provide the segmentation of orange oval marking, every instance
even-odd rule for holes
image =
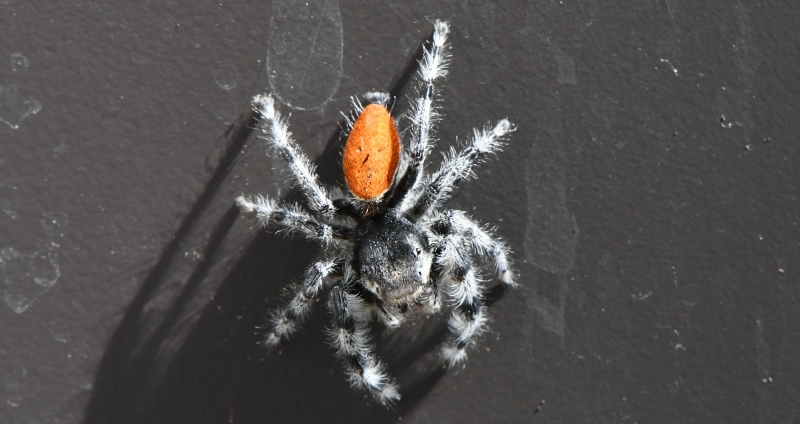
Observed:
[[[391,185],[399,163],[401,146],[394,121],[385,107],[377,104],[371,104],[366,106],[355,122],[345,144],[343,155],[343,165],[345,178],[351,192],[358,198],[365,200],[376,200],[386,192]]]

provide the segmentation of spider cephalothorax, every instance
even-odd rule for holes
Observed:
[[[400,399],[396,384],[375,354],[368,324],[375,318],[389,327],[399,327],[407,314],[417,311],[428,313],[438,312],[444,303],[453,310],[449,320],[450,340],[441,348],[445,363],[451,366],[465,361],[467,350],[485,328],[486,314],[478,272],[472,256],[492,262],[499,279],[506,285],[514,285],[508,262],[508,248],[488,231],[461,212],[454,210],[436,211],[450,196],[458,183],[474,175],[472,168],[488,155],[500,150],[502,138],[514,129],[505,118],[492,127],[474,131],[472,142],[460,152],[451,151],[437,172],[424,176],[423,167],[433,136],[433,124],[438,118],[434,105],[434,81],[446,75],[448,23],[437,21],[429,44],[425,46],[419,73],[421,84],[410,115],[411,136],[405,149],[387,107],[389,95],[369,92],[365,97],[366,107],[356,101],[357,119],[349,121],[349,132],[343,153],[343,169],[350,195],[332,200],[328,192],[319,182],[311,163],[299,150],[269,96],[256,96],[254,106],[262,119],[261,128],[270,146],[286,161],[307,201],[305,207],[280,204],[264,197],[238,198],[237,203],[242,210],[254,212],[262,225],[301,233],[325,246],[322,258],[308,269],[301,284],[293,289],[291,300],[273,315],[271,330],[263,342],[268,348],[275,348],[297,330],[310,311],[313,301],[324,291],[330,291],[329,308],[333,315],[332,341],[343,359],[352,384],[365,389],[383,404]]]
[[[357,272],[362,284],[385,303],[391,305],[398,305],[409,301],[430,287],[429,280],[433,256],[430,251],[430,245],[425,234],[413,221],[393,210],[377,213],[361,221],[355,229],[353,267]]]

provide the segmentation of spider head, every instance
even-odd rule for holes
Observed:
[[[392,210],[388,210],[371,216],[361,221],[356,230],[354,263],[364,286],[387,304],[401,304],[420,296],[426,292],[433,258],[424,233],[416,226],[414,222]]]

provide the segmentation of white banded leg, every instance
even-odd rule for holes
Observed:
[[[288,165],[295,179],[298,186],[305,194],[312,212],[316,217],[324,222],[330,222],[334,217],[335,209],[325,189],[319,183],[314,166],[293,140],[287,124],[276,110],[272,97],[268,95],[258,95],[252,100],[254,109],[258,112],[262,119],[260,126],[265,138],[269,144]]]
[[[338,355],[344,360],[347,374],[352,385],[368,391],[376,400],[385,405],[390,404],[401,399],[394,379],[387,375],[385,366],[374,354],[374,342],[369,333],[368,321],[370,313],[364,301],[356,295],[347,293],[342,281],[332,288],[330,296],[330,308],[334,318],[334,327],[330,333],[333,344],[338,349]]]
[[[262,196],[257,196],[251,199],[241,196],[236,199],[237,206],[243,211],[254,213],[261,226],[265,228],[274,223],[287,232],[295,232],[300,233],[311,239],[320,241],[325,244],[329,244],[335,241],[343,241],[350,240],[352,233],[352,229],[339,225],[321,223],[294,205],[280,207],[276,201]]]
[[[427,178],[420,189],[419,195],[415,203],[409,206],[408,213],[414,217],[421,217],[443,204],[450,196],[453,191],[460,182],[474,176],[472,169],[489,155],[495,153],[500,150],[503,144],[503,137],[516,129],[509,121],[505,119],[500,121],[492,128],[484,128],[480,130],[475,129],[471,144],[456,154],[452,148],[449,157],[445,158],[439,171]]]
[[[303,322],[310,314],[312,305],[324,287],[325,281],[332,276],[341,272],[341,266],[338,257],[317,262],[306,270],[302,284],[294,286],[292,296],[288,303],[274,312],[271,320],[272,330],[264,339],[263,345],[270,349],[276,348],[283,341],[288,340],[293,333],[299,330]]]
[[[480,256],[489,258],[493,263],[497,277],[500,281],[509,286],[516,286],[513,272],[510,268],[509,261],[510,249],[489,230],[485,229],[467,216],[464,212],[456,210],[447,210],[434,216],[431,226],[433,232],[443,235],[455,234],[466,240],[474,252]]]
[[[448,322],[450,337],[443,347],[441,352],[443,358],[448,366],[453,367],[466,361],[467,355],[467,349],[474,345],[477,338],[484,330],[487,319],[481,285],[469,255],[466,251],[466,240],[457,235],[444,236],[438,247],[440,252],[438,259],[444,275],[442,287],[449,300],[454,306],[453,312]]]
[[[430,142],[433,131],[433,126],[438,117],[433,101],[435,96],[435,81],[447,75],[448,56],[447,49],[447,37],[449,33],[449,26],[447,22],[437,20],[434,24],[434,30],[430,46],[424,47],[423,58],[420,64],[419,76],[422,81],[418,98],[414,101],[411,116],[411,121],[413,132],[408,154],[408,166],[405,177],[397,192],[400,197],[407,197],[403,200],[404,204],[409,198],[415,198],[420,188],[423,165],[431,147]]]

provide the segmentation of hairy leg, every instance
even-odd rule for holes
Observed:
[[[488,258],[493,262],[497,277],[508,286],[515,286],[514,276],[509,264],[510,249],[489,230],[485,229],[470,218],[463,211],[453,210],[447,210],[433,216],[430,225],[431,231],[440,236],[457,235],[467,242],[475,253],[484,258]]]
[[[404,198],[408,195],[413,198],[420,187],[423,165],[431,146],[431,137],[433,133],[433,126],[438,118],[433,102],[435,95],[435,81],[447,75],[448,56],[447,49],[447,37],[449,33],[449,23],[437,20],[434,25],[434,31],[430,46],[425,47],[419,71],[419,76],[422,81],[419,96],[414,102],[411,117],[411,122],[413,130],[409,149],[408,166],[405,176],[398,187],[395,194],[397,200],[405,202]]]
[[[292,139],[286,121],[281,118],[280,114],[276,111],[272,97],[267,95],[258,95],[253,100],[254,109],[260,114],[262,119],[260,127],[269,144],[287,163],[299,187],[307,197],[309,207],[314,216],[324,222],[330,222],[334,217],[335,209],[324,187],[320,185],[313,165]]]
[[[341,258],[332,258],[317,262],[307,269],[302,284],[293,287],[291,299],[287,304],[274,312],[271,320],[272,330],[265,338],[263,342],[264,346],[270,349],[276,348],[283,341],[288,340],[293,333],[299,330],[303,322],[310,314],[312,305],[324,287],[325,281],[334,276],[341,273]]]
[[[386,367],[376,356],[374,342],[370,336],[368,322],[370,313],[363,299],[356,295],[347,292],[346,282],[342,281],[334,286],[331,291],[329,305],[334,318],[334,327],[331,331],[331,337],[340,357],[344,360],[347,374],[352,385],[367,390],[376,400],[385,405],[400,400],[396,384],[393,379],[386,374]]]
[[[482,294],[482,289],[471,260],[466,240],[458,235],[452,234],[439,238],[435,243],[435,247],[438,253],[437,258],[437,264],[441,268],[444,277],[441,282],[441,286],[449,302],[454,305],[453,312],[448,322],[450,337],[442,348],[442,356],[448,366],[452,367],[466,361],[467,355],[467,349],[474,345],[477,338],[485,329],[486,317],[486,310]]]
[[[505,119],[498,122],[494,128],[484,128],[480,130],[475,129],[471,144],[458,153],[451,149],[450,156],[446,158],[439,171],[427,178],[421,188],[418,196],[413,203],[408,203],[408,213],[412,216],[418,218],[423,217],[443,204],[450,196],[460,182],[474,175],[472,169],[490,154],[495,153],[502,147],[502,138],[515,129],[509,121]]]
[[[276,201],[262,196],[257,196],[251,199],[241,196],[236,199],[237,206],[244,211],[254,213],[261,226],[266,227],[273,223],[278,225],[287,232],[295,232],[300,233],[311,239],[319,241],[327,245],[337,241],[346,241],[351,239],[352,230],[345,226],[321,223],[294,205],[286,207],[279,207]]]

